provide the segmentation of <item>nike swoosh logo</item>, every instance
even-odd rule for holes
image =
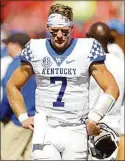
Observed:
[[[76,60],[72,60],[70,61],[66,61],[67,64],[74,62]]]

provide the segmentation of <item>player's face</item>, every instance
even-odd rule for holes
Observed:
[[[63,50],[67,47],[70,41],[70,37],[72,29],[72,27],[67,27],[69,26],[65,27],[49,27],[49,32],[50,32],[52,36],[51,41],[52,39],[52,43],[55,49],[62,51]]]

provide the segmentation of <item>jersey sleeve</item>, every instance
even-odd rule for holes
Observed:
[[[88,60],[89,58],[89,64],[91,64],[95,62],[104,62],[106,57],[105,54],[105,53],[101,45],[97,40],[93,40],[93,43],[89,53]]]
[[[31,48],[31,41],[29,41],[25,46],[25,47],[19,55],[20,61],[25,62],[23,61],[27,62],[30,62],[30,64],[33,58],[33,54]]]

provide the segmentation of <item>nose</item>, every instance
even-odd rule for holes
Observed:
[[[60,38],[64,37],[63,36],[62,31],[60,29],[57,33],[57,37]]]

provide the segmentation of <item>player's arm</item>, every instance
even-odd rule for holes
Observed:
[[[88,115],[88,119],[86,121],[87,129],[89,134],[92,135],[97,135],[101,132],[98,124],[99,122],[112,108],[119,95],[119,90],[115,80],[111,73],[107,70],[104,64],[105,58],[106,58],[105,53],[101,45],[98,41],[94,39],[90,39],[90,42],[93,41],[88,57],[89,67],[90,74],[92,75],[98,84],[102,89],[105,92],[99,98],[95,106],[90,111]]]
[[[91,75],[92,75],[100,87],[101,87],[104,92],[105,93],[101,95],[96,104],[95,107],[93,107],[92,111],[91,109],[88,115],[88,119],[86,120],[88,133],[91,135],[99,135],[100,131],[100,126],[98,124],[101,119],[105,116],[107,112],[109,112],[112,108],[119,95],[119,90],[115,80],[113,76],[106,68],[104,64],[105,63],[95,63],[90,66],[90,71]]]
[[[28,116],[25,105],[23,97],[20,90],[33,74],[34,74],[31,66],[29,63],[21,63],[20,67],[19,67],[15,70],[10,78],[7,83],[6,88],[7,95],[10,105],[16,116],[17,116],[21,123],[28,118]]]
[[[125,118],[124,109],[125,111],[124,107],[125,109],[124,103],[123,101],[123,104],[121,108],[121,113],[120,128],[120,139],[118,145],[118,149],[117,160],[119,161],[120,160],[124,161],[122,160],[125,160],[125,152],[124,154],[125,148],[125,128],[124,130],[125,125],[124,127],[125,122]]]
[[[104,92],[105,93],[101,95],[96,104],[90,112],[89,115],[90,118],[96,122],[99,122],[112,108],[119,96],[119,89],[117,84],[112,74],[106,68],[104,63],[95,63],[90,66],[90,72],[91,74],[94,78],[98,84],[102,89]]]
[[[125,152],[124,154],[125,146],[125,134],[121,134],[120,137],[119,143],[118,144],[118,148],[117,161],[123,160],[121,161],[125,160]]]

